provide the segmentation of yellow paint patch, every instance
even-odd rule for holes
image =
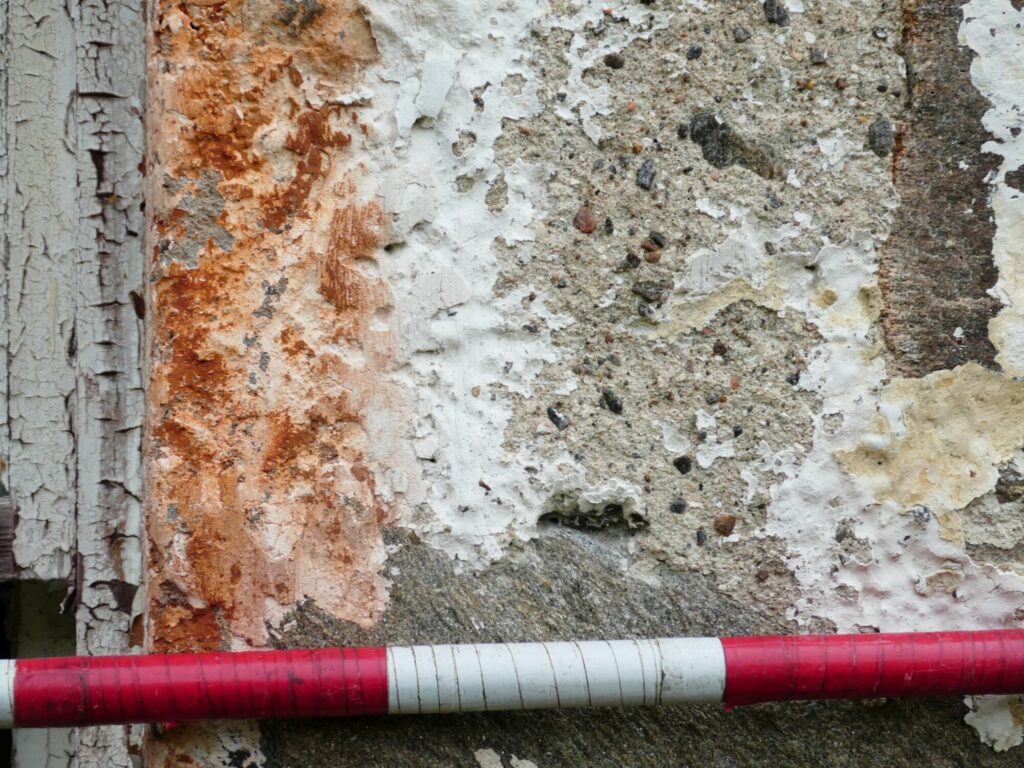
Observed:
[[[970,363],[950,371],[940,371],[920,379],[896,379],[886,388],[882,401],[900,410],[908,433],[881,449],[882,440],[863,441],[856,449],[835,455],[844,470],[871,485],[878,501],[892,500],[905,507],[925,505],[937,516],[942,537],[955,543],[963,543],[963,529],[957,510],[994,488],[998,475],[997,465],[1009,460],[1017,449],[1024,445],[1024,384]]]

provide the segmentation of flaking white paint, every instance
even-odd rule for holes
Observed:
[[[374,130],[369,176],[381,182],[377,195],[392,218],[391,245],[379,263],[395,297],[390,321],[401,365],[394,375],[413,401],[402,425],[379,423],[378,437],[404,433],[411,450],[396,467],[378,474],[378,493],[396,503],[400,521],[461,562],[481,565],[499,558],[510,541],[535,535],[537,518],[562,487],[571,487],[583,498],[608,496],[609,478],[589,482],[575,460],[565,453],[552,462],[502,444],[516,398],[528,398],[544,365],[557,360],[550,333],[571,321],[551,314],[528,287],[505,294],[496,289],[499,248],[530,254],[534,224],[544,213],[543,187],[548,170],[521,160],[502,172],[495,163],[494,143],[506,129],[506,122],[534,115],[542,109],[536,95],[536,73],[530,68],[528,37],[533,27],[567,30],[574,38],[564,55],[569,68],[567,96],[556,110],[577,110],[584,130],[596,141],[601,132],[591,118],[610,109],[607,91],[584,85],[581,72],[601,57],[662,25],[666,16],[635,5],[612,9],[613,24],[597,2],[574,2],[565,16],[551,11],[544,0],[525,3],[451,1],[427,8],[384,0],[366,5],[383,64],[368,75],[374,105],[363,113]],[[500,177],[507,188],[507,203],[488,206],[488,192]],[[580,32],[588,26],[601,28],[601,45],[585,51]],[[535,427],[539,434],[555,428],[546,419]],[[578,385],[570,377],[561,388],[568,393]],[[629,503],[632,495],[615,493],[617,503]],[[378,446],[396,443],[379,438]]]
[[[556,108],[556,114],[568,123],[578,123],[589,138],[596,143],[602,139],[603,133],[595,118],[611,110],[611,95],[608,86],[591,86],[584,81],[584,72],[602,61],[607,54],[619,51],[637,39],[649,40],[652,33],[666,27],[671,12],[655,10],[645,5],[610,5],[592,0],[573,0],[569,4],[572,12],[563,16],[555,16],[548,20],[548,27],[572,32],[572,39],[564,54],[569,70],[564,88],[565,96]],[[597,31],[599,42],[593,46],[583,33],[588,27]],[[674,52],[668,50],[664,55],[679,59],[681,70],[685,70],[685,59]],[[637,115],[638,120],[643,120],[643,115]]]
[[[923,379],[887,381],[876,324],[880,307],[876,277],[878,248],[886,233],[851,232],[843,243],[834,243],[818,231],[813,215],[796,215],[793,226],[765,228],[754,214],[733,207],[728,217],[734,228],[717,246],[695,250],[687,259],[657,335],[700,328],[725,306],[746,299],[780,311],[796,310],[817,328],[823,339],[810,353],[798,385],[823,398],[809,450],[765,456],[760,466],[747,465],[740,473],[749,488],[756,488],[762,473],[775,477],[766,527],[753,533],[783,538],[802,596],[790,615],[804,624],[825,617],[841,631],[881,631],[1015,626],[1024,596],[1024,579],[971,559],[965,552],[958,511],[994,487],[997,465],[1008,460],[1017,446],[998,437],[999,429],[984,406],[966,419],[956,419],[965,403],[992,402],[1012,395],[999,376],[970,365]],[[1004,726],[1014,722],[1003,707],[981,704],[970,719],[988,743],[1002,747],[1018,741]],[[841,168],[862,149],[840,129],[818,141],[823,170]],[[836,533],[843,520],[857,520],[854,535],[866,544],[870,557],[863,562],[840,557]],[[783,248],[781,257],[766,252],[765,244],[805,243],[807,234],[819,240],[812,274],[805,270],[807,254]],[[996,244],[997,264],[1011,262],[1020,235],[999,233]],[[842,458],[852,452],[889,457],[883,470],[872,472],[870,460],[856,465]],[[1001,271],[1000,290],[1008,296],[1016,268]],[[1003,184],[996,189],[995,210],[1006,204],[1011,193]],[[927,472],[928,460],[941,458],[952,466]],[[916,515],[910,507],[919,495],[926,503]],[[993,323],[993,338],[1006,356],[1006,346],[998,344],[999,323]],[[895,205],[890,193],[887,218]],[[944,423],[956,434],[943,435]],[[970,469],[971,483],[960,479]],[[1018,340],[1020,330],[1007,334]],[[909,426],[906,413],[917,421]]]
[[[15,545],[15,561],[25,576],[43,579],[63,579],[70,573],[75,533],[74,441],[72,408],[75,389],[74,340],[77,204],[77,167],[75,126],[66,122],[76,89],[75,29],[65,4],[56,0],[13,2],[9,8],[7,49],[8,106],[3,118],[8,144],[8,163],[1,196],[6,206],[7,270],[4,284],[8,308],[8,363],[9,482],[18,517]]]
[[[994,136],[982,149],[1003,158],[994,178],[987,179],[992,187],[990,202],[996,227],[993,243],[993,260],[1000,273],[997,283],[990,291],[1005,307],[989,324],[989,336],[998,353],[996,359],[1008,376],[1024,377],[1024,192],[1009,185],[1005,174],[1024,168],[1024,99],[1024,13],[1012,4],[989,0],[972,0],[962,6],[963,20],[959,32],[959,42],[975,52],[970,74],[973,84],[992,104],[983,117],[983,125]],[[1000,751],[1024,743],[1024,698],[1019,697],[968,698],[971,710],[966,719],[977,730],[984,741]],[[1015,585],[1022,589],[1022,579],[1018,578]],[[995,526],[997,538],[1002,527]]]
[[[0,105],[2,144],[0,170],[5,266],[0,317],[4,330],[0,457],[11,468],[3,483],[11,489],[18,515],[15,552],[20,577],[51,580],[71,577],[80,653],[123,653],[129,649],[128,634],[134,614],[131,591],[141,581],[140,490],[142,388],[139,369],[141,323],[129,294],[142,284],[141,203],[143,36],[142,7],[86,2],[69,4],[14,3],[3,15],[10,35],[0,33],[8,102]],[[128,728],[82,730],[75,751],[76,765],[130,766]]]
[[[993,247],[994,261],[999,270],[999,279],[991,292],[1005,307],[989,326],[991,340],[998,350],[997,360],[1008,373],[1015,376],[1024,376],[1024,192],[1009,185],[1005,175],[1024,166],[1024,120],[1021,95],[1024,91],[1024,13],[1015,9],[1012,4],[989,0],[972,0],[963,6],[964,19],[960,29],[960,43],[971,48],[976,53],[970,69],[974,86],[992,103],[983,118],[984,127],[994,136],[982,149],[1003,158],[995,177],[988,180],[992,186],[991,205],[996,225]]]

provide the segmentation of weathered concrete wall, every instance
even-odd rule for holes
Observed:
[[[1019,305],[1019,102],[1024,13],[1008,0],[973,0],[965,10],[944,2],[628,2],[611,6],[580,0],[295,3],[229,2],[151,6],[149,66],[150,366],[147,516],[150,539],[147,644],[152,649],[751,632],[854,631],[1021,626],[1024,618],[1020,477],[1024,470]],[[962,723],[959,703],[796,706],[740,712],[574,713],[330,724],[180,727],[149,739],[148,764],[309,765],[759,764],[768,753],[794,765],[1006,764]],[[1000,750],[1021,742],[1024,703],[1012,698],[971,702],[970,723]]]

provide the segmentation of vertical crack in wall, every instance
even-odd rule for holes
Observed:
[[[387,596],[379,570],[384,556],[378,528],[388,511],[378,499],[368,456],[370,413],[386,414],[388,393],[381,379],[392,352],[387,320],[391,298],[374,260],[387,223],[379,205],[360,201],[358,155],[368,132],[357,107],[361,70],[378,57],[374,40],[357,1],[303,5],[260,0],[232,0],[216,3],[153,3],[149,31],[149,371],[146,515],[149,539],[146,646],[154,651],[252,647],[267,643],[267,626],[300,601],[311,600],[336,617],[366,625],[378,616]],[[153,741],[148,752],[155,765],[172,762],[208,736],[237,751],[254,739],[239,730],[195,727]]]
[[[992,368],[995,354],[987,326],[999,306],[990,291],[997,278],[990,245],[995,231],[986,180],[998,165],[998,158],[984,147],[991,135],[981,120],[988,103],[970,81],[971,51],[957,44],[961,3],[956,0],[906,0],[903,4],[902,54],[906,63],[906,107],[899,122],[892,160],[892,178],[901,199],[890,235],[881,251],[879,284],[884,298],[883,323],[893,374],[919,376],[973,361]]]

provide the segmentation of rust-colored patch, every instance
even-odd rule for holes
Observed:
[[[283,146],[298,157],[295,173],[291,182],[279,186],[271,193],[263,195],[260,200],[263,210],[263,225],[271,229],[279,229],[298,212],[306,201],[313,185],[324,176],[325,149],[349,146],[351,142],[351,135],[340,129],[332,127],[332,123],[342,117],[342,108],[336,104],[319,109],[298,113],[295,132],[289,135]]]
[[[369,295],[379,302],[386,301],[386,297],[374,296],[373,285],[374,281],[361,273],[356,262],[360,259],[370,258],[380,239],[380,231],[383,226],[383,216],[379,209],[374,210],[371,215],[353,205],[346,205],[335,212],[331,222],[329,248],[320,265],[320,293],[339,310],[364,310],[363,304]]]
[[[357,0],[333,2],[302,24],[274,19],[282,6],[259,0],[229,0],[215,4],[156,3],[150,50],[150,230],[153,240],[147,466],[148,586],[147,646],[156,651],[209,650],[240,642],[256,645],[266,643],[266,622],[277,610],[309,597],[336,616],[361,623],[371,622],[383,605],[379,525],[387,513],[376,498],[372,472],[367,469],[364,415],[390,356],[390,340],[371,324],[390,299],[385,285],[359,262],[375,258],[385,220],[377,205],[357,203],[357,175],[344,171],[360,115],[332,104],[324,95],[357,82],[359,66],[377,53]],[[344,350],[359,354],[355,364]]]

